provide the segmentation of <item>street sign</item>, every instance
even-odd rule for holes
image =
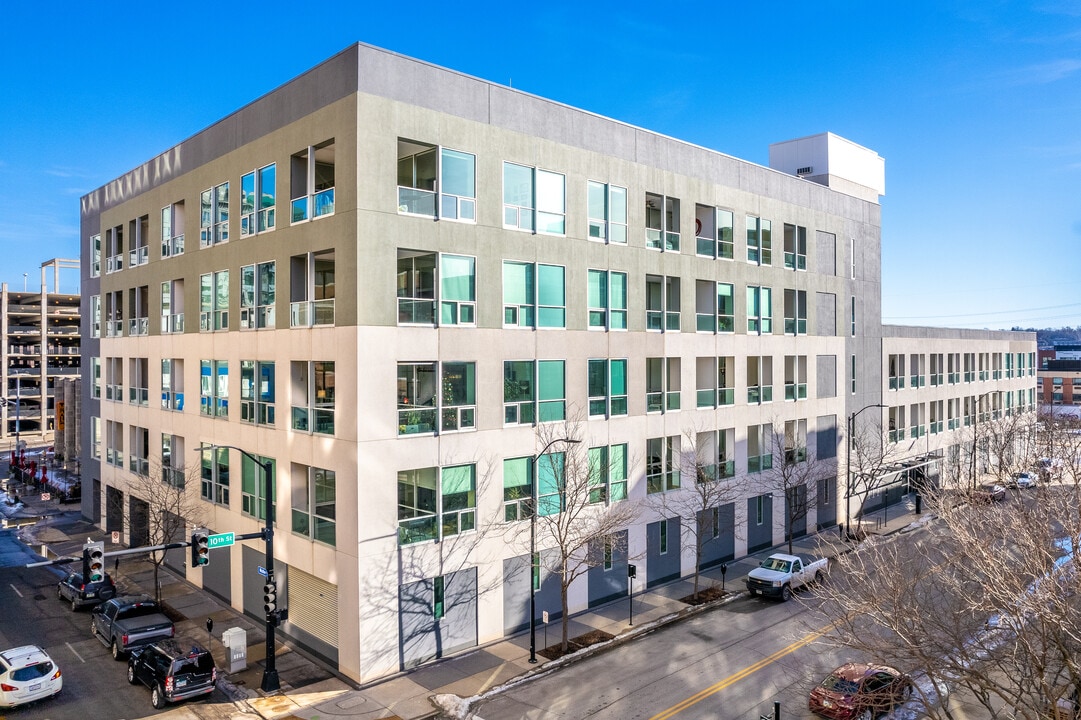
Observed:
[[[116,544],[120,542],[120,531],[112,531],[111,535],[111,539],[112,543]]]
[[[261,566],[257,566],[257,570],[259,574],[265,577],[269,577],[268,572],[265,568]]]
[[[47,492],[41,494],[41,501],[46,502],[50,500],[51,498],[51,494]]]
[[[208,548],[211,549],[222,547],[232,546],[235,541],[235,533],[229,532],[225,533],[209,535],[208,540]]]

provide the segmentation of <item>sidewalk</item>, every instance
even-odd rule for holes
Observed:
[[[608,633],[615,638],[554,661],[538,653],[538,664],[530,665],[528,632],[493,642],[362,687],[338,677],[304,653],[279,642],[275,657],[282,693],[266,696],[260,689],[265,653],[264,624],[243,614],[163,568],[159,575],[163,603],[177,616],[177,632],[207,642],[206,620],[213,619],[211,650],[220,669],[230,666],[221,639],[223,631],[238,626],[246,631],[248,669],[227,675],[219,685],[232,704],[186,703],[166,712],[165,716],[210,718],[260,717],[266,720],[304,718],[309,720],[329,716],[362,720],[418,720],[424,718],[462,718],[469,700],[513,680],[564,665],[665,624],[700,613],[745,592],[746,574],[771,553],[787,551],[784,544],[729,562],[724,584],[729,597],[704,606],[690,606],[677,599],[692,594],[693,580],[686,578],[633,595],[633,625],[629,624],[629,607],[626,598],[571,616],[569,638],[597,629]],[[50,557],[78,555],[86,539],[106,539],[106,551],[114,550],[107,535],[80,517],[76,507],[24,496],[25,514],[46,516],[39,523],[22,529],[21,538],[34,550],[42,553],[44,544]],[[112,560],[107,564],[121,593],[153,592],[153,568],[145,559],[125,558],[114,573]],[[871,534],[888,534],[900,531],[918,519],[908,497],[899,504],[866,516],[863,527]],[[852,546],[841,539],[837,527],[795,540],[794,551],[836,557]],[[559,642],[560,624],[536,627],[538,649]],[[719,567],[703,571],[700,588],[722,584]]]

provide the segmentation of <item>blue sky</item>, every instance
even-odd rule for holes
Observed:
[[[1002,328],[1081,325],[1081,8],[1077,1],[943,0],[896,3],[818,2],[551,2],[519,7],[502,3],[288,3],[264,2],[203,4],[126,2],[10,4],[0,24],[0,277],[13,290],[38,287],[41,263],[54,257],[78,257],[79,198],[359,40],[767,165],[769,143],[829,130],[874,150],[886,159],[886,194],[883,198],[883,320],[899,324]],[[62,291],[73,290],[78,278],[62,279]]]

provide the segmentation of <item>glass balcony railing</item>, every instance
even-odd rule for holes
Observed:
[[[398,212],[403,213],[436,217],[436,192],[408,187],[398,186]]]
[[[435,311],[435,301],[431,299],[405,298],[398,298],[398,324],[419,324],[434,325]]]
[[[129,267],[133,267],[145,264],[148,262],[148,246],[140,246],[129,251]]]
[[[335,302],[333,298],[313,301],[299,301],[290,303],[290,327],[309,327],[322,325],[333,326],[334,320]]]
[[[663,233],[660,229],[646,228],[645,233],[646,238],[645,247],[653,249],[661,249],[663,245],[662,237]]]
[[[144,336],[148,334],[148,317],[139,317],[129,319],[129,336],[135,337],[138,336]]]
[[[436,429],[437,413],[436,408],[428,408],[415,407],[406,409],[399,409],[399,435],[434,433]]]
[[[696,391],[696,406],[699,408],[708,408],[715,407],[716,403],[716,391],[712,389],[700,389]]]
[[[663,393],[659,391],[654,392],[647,392],[646,397],[647,412],[661,412],[663,409]]]

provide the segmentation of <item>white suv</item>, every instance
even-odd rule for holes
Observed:
[[[45,651],[36,646],[28,645],[0,652],[0,707],[12,707],[55,695],[62,690],[62,676],[60,670]]]

